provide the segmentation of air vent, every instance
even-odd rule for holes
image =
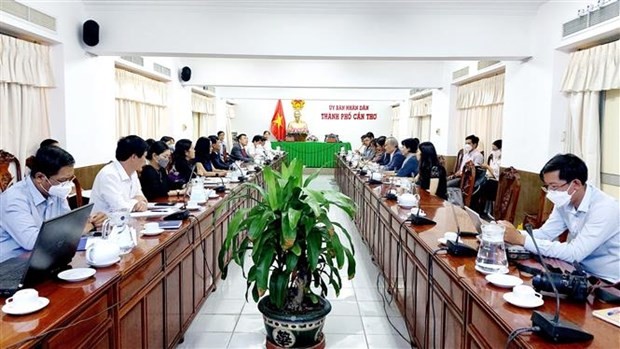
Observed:
[[[469,75],[469,66],[467,66],[463,68],[453,72],[453,80],[455,80],[465,76]]]
[[[120,58],[126,61],[128,61],[135,64],[140,66],[144,66],[144,61],[143,57],[139,56],[121,56]]]
[[[414,89],[410,89],[409,94],[409,95],[413,95],[422,91],[424,91],[428,89],[426,88],[412,88]]]
[[[492,60],[486,60],[484,61],[478,61],[477,65],[477,69],[480,70],[494,65],[500,63],[500,61]]]
[[[563,24],[563,37],[576,33],[587,28],[604,22],[619,16],[620,14],[620,2],[616,1],[598,9]]]
[[[56,31],[56,19],[53,17],[39,11],[17,2],[13,0],[0,0],[0,11],[1,11],[20,18],[38,26],[46,28],[53,31]]]
[[[159,64],[155,63],[154,62],[153,67],[154,71],[170,77],[171,75],[171,70],[168,68]]]
[[[211,86],[203,86],[203,90],[208,91],[212,93],[215,93],[215,87]]]

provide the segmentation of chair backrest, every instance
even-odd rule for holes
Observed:
[[[83,202],[82,189],[81,185],[77,177],[74,177],[73,181],[75,188],[75,198],[76,206],[79,207],[83,206]]]
[[[21,166],[17,158],[13,155],[5,151],[0,149],[0,192],[3,192],[15,182],[22,180]],[[14,173],[13,175],[12,170]]]
[[[496,220],[505,220],[514,223],[515,214],[520,192],[521,185],[520,180],[520,176],[517,170],[512,167],[509,167],[500,173],[497,194],[494,209],[494,216]]]
[[[475,186],[476,172],[476,168],[472,160],[470,160],[464,165],[461,180],[461,184],[460,188],[463,194],[463,201],[466,206],[470,206],[471,200]]]
[[[539,202],[537,210],[535,213],[525,213],[524,220],[523,224],[529,223],[535,228],[539,228],[548,218],[554,206],[550,201],[546,199],[546,192],[543,187],[540,187]]]
[[[457,154],[457,155],[453,171],[452,173],[456,173],[460,170],[461,166],[461,163],[463,159],[463,149],[460,149]]]

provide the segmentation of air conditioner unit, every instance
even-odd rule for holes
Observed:
[[[602,6],[595,10],[589,11],[585,14],[577,18],[563,24],[563,37],[571,35],[588,28],[617,17],[620,15],[620,1],[615,1]]]

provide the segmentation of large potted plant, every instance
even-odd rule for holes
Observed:
[[[243,276],[247,279],[246,300],[250,292],[264,318],[268,347],[324,348],[322,330],[326,315],[331,311],[331,304],[325,299],[331,286],[337,296],[343,286],[340,271],[346,264],[348,279],[353,278],[355,273],[354,249],[349,234],[343,226],[327,217],[331,206],[338,206],[352,219],[356,210],[355,203],[348,197],[338,191],[310,189],[309,184],[318,176],[318,171],[304,180],[302,163],[295,159],[287,167],[284,163],[279,173],[266,166],[263,172],[265,188],[249,182],[242,185],[260,193],[260,200],[253,199],[244,189],[232,195],[229,200],[236,200],[242,195],[257,201],[252,208],[240,208],[229,223],[227,234],[219,253],[218,263],[222,273],[222,279],[226,279],[229,262],[234,261],[243,268]],[[252,265],[246,270],[246,262]],[[246,260],[248,253],[252,258]]]

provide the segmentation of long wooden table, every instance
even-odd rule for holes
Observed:
[[[138,238],[138,245],[117,264],[111,267],[98,269],[94,277],[78,283],[68,283],[56,280],[49,280],[35,286],[41,296],[49,298],[51,303],[39,312],[22,316],[13,316],[2,313],[0,320],[0,348],[29,348],[33,347],[58,348],[174,348],[179,341],[220,277],[216,259],[230,220],[238,208],[249,207],[259,194],[254,190],[244,189],[248,197],[224,203],[224,195],[217,200],[209,200],[206,209],[191,219],[186,220],[180,229],[151,237],[142,236]],[[72,262],[72,267],[87,267],[83,252],[78,252]],[[136,219],[132,223],[139,230],[147,219]],[[260,172],[252,181],[262,186],[263,180]],[[278,169],[285,157],[274,162],[271,166]],[[229,185],[234,193],[241,190],[237,184]],[[4,304],[5,299],[0,297],[0,303]]]
[[[437,225],[411,226],[403,221],[410,212],[401,209],[392,201],[387,201],[383,198],[387,185],[369,185],[367,177],[359,176],[341,160],[337,158],[336,179],[342,191],[360,206],[354,222],[385,278],[406,322],[410,336],[419,348],[503,348],[511,331],[523,327],[530,327],[532,310],[519,308],[504,301],[502,297],[508,290],[496,287],[487,282],[484,276],[474,269],[475,257],[453,257],[441,252],[435,253],[440,247],[438,240],[446,231],[456,231],[456,221],[449,203],[420,189],[420,206]],[[512,344],[511,348],[620,348],[620,329],[593,316],[592,310],[613,307],[590,297],[586,304],[561,301],[561,319],[571,321],[595,336],[593,341],[580,343],[557,345],[534,334],[522,334]],[[475,229],[466,213],[458,208],[457,217],[461,230]],[[552,314],[555,310],[555,300],[551,297],[544,297],[545,304],[536,310]],[[511,265],[510,274],[519,276],[527,283],[532,283],[528,275],[522,274]],[[476,248],[477,243],[474,238],[466,238],[465,242]],[[533,260],[525,263],[536,265]]]
[[[311,168],[332,168],[336,167],[333,154],[340,151],[342,147],[347,151],[352,149],[349,142],[328,143],[324,142],[272,142],[272,146],[274,149],[278,146],[283,150],[287,152],[289,157],[291,160],[296,158],[302,161],[305,166]]]

